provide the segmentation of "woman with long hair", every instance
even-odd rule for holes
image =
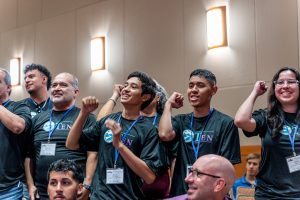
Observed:
[[[299,132],[300,118],[300,106],[299,89],[300,75],[298,71],[290,67],[283,67],[274,75],[269,92],[268,101],[268,107],[265,109],[260,109],[253,112],[254,105],[257,98],[265,93],[268,89],[264,81],[256,81],[254,88],[248,97],[240,107],[237,112],[235,118],[235,124],[243,130],[244,134],[248,137],[257,136],[261,137],[262,155],[260,170],[257,176],[258,180],[255,195],[255,199],[300,199],[300,136]]]

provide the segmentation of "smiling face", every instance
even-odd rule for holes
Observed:
[[[281,103],[282,107],[284,107],[288,105],[295,105],[299,104],[297,103],[299,96],[299,83],[288,83],[290,82],[294,82],[290,80],[296,80],[296,76],[293,71],[287,70],[286,71],[282,71],[279,75],[279,76],[276,82],[279,83],[279,82],[283,82],[283,84],[275,84],[275,95],[278,101]]]
[[[25,85],[26,91],[30,94],[38,90],[43,87],[47,87],[47,77],[40,72],[36,69],[34,70],[33,70],[26,72],[24,80],[25,80]]]
[[[71,105],[73,105],[77,96],[79,92],[78,89],[73,86],[74,77],[70,74],[66,73],[63,73],[59,74],[55,77],[51,86],[51,99],[55,108],[67,108]]]
[[[79,184],[73,177],[73,172],[69,171],[64,172],[60,172],[52,171],[49,176],[48,191],[49,199],[52,200],[76,200],[79,193],[80,194],[82,190],[82,184]]]
[[[208,80],[201,76],[193,76],[190,78],[189,85],[187,91],[189,101],[192,106],[196,108],[210,106],[210,102],[212,97],[216,92],[217,91],[217,87],[215,85],[211,85]]]

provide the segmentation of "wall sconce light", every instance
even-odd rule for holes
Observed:
[[[226,6],[221,6],[219,7],[215,7],[207,11],[207,33],[208,49],[210,49],[220,47],[228,46],[227,35],[226,13]]]
[[[14,58],[10,60],[10,68],[11,82],[12,86],[15,86],[20,85],[20,58]]]
[[[93,71],[96,70],[101,70],[105,69],[105,37],[96,37],[98,38],[93,38],[91,41],[91,68]]]

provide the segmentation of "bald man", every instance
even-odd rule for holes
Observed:
[[[190,172],[185,179],[185,181],[188,185],[188,189],[187,194],[168,199],[171,200],[228,200],[230,199],[227,195],[234,182],[235,175],[235,171],[233,165],[224,157],[212,154],[210,154],[199,157],[190,169]]]

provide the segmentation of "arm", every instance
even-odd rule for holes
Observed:
[[[32,159],[27,157],[26,159],[25,157],[25,161],[24,163],[25,167],[25,171],[26,181],[28,186],[29,196],[31,200],[34,200],[35,198],[35,196],[34,195],[37,189],[35,185],[34,184],[33,177],[32,175],[34,171],[33,166]]]
[[[86,170],[86,176],[84,180],[84,184],[91,185],[92,183],[93,178],[95,170],[97,165],[98,157],[98,153],[96,152],[88,151],[87,153]],[[80,196],[79,200],[87,200],[89,196],[90,193],[91,192],[83,187],[83,191],[81,196]]]
[[[82,99],[82,105],[81,110],[70,131],[67,138],[66,143],[66,147],[72,150],[75,150],[79,148],[79,142],[82,132],[82,130],[90,112],[94,111],[98,106],[99,105],[99,101],[94,97],[90,97],[90,96]]]
[[[136,174],[144,180],[147,184],[151,184],[155,180],[156,176],[143,160],[142,160],[138,157],[129,149],[122,143],[121,138],[121,126],[116,121],[109,119],[105,122],[106,127],[112,130],[113,134],[113,145],[119,152],[122,157],[126,163],[134,172]]]
[[[23,132],[25,128],[25,120],[17,115],[11,112],[7,109],[4,106],[0,105],[0,120],[6,128],[7,128],[12,132],[15,134],[19,134]]]
[[[170,141],[174,139],[176,134],[175,133],[173,129],[171,117],[172,108],[179,108],[183,106],[183,100],[184,98],[182,94],[175,92],[170,96],[170,97],[166,103],[165,102],[165,107],[162,115],[160,120],[159,127],[159,136],[162,141]]]
[[[97,120],[99,120],[108,115],[112,113],[113,110],[116,105],[116,101],[117,102],[119,97],[120,97],[121,90],[123,89],[123,85],[119,84],[115,84],[114,87],[113,91],[113,95],[110,98],[104,105],[99,112],[97,118]]]
[[[256,101],[257,97],[263,95],[267,90],[267,86],[266,86],[264,81],[257,81],[254,86],[254,88],[248,97],[239,108],[235,116],[234,122],[236,126],[248,132],[252,132],[255,130],[256,126],[256,122],[252,117],[252,113],[255,101]]]

